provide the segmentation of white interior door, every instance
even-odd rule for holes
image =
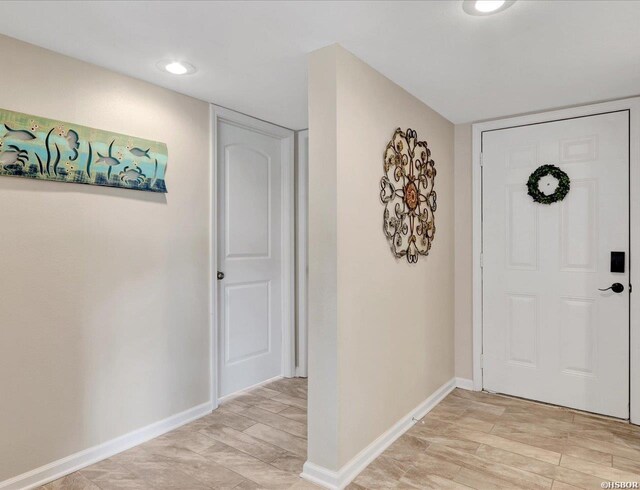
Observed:
[[[218,334],[219,397],[225,396],[283,374],[283,363],[291,359],[282,353],[293,345],[292,329],[287,328],[293,308],[288,277],[290,269],[287,264],[293,261],[291,246],[288,242],[291,230],[292,208],[286,203],[292,196],[288,189],[288,167],[291,163],[289,151],[293,136],[292,132],[242,116],[243,123],[217,118],[216,144],[217,158],[218,271],[224,273],[224,278],[218,280]]]
[[[484,132],[482,136],[483,302],[483,387],[488,390],[623,418],[629,415],[629,111],[611,113]],[[542,164],[554,164],[569,175],[571,188],[564,200],[549,205],[536,203],[527,193],[527,180],[533,171]],[[625,252],[625,272],[611,272],[611,251]],[[624,292],[598,291],[620,282],[624,287]]]

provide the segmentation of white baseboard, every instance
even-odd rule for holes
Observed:
[[[202,404],[106,442],[71,455],[4,481],[0,483],[0,490],[23,490],[30,489],[40,486],[69,474],[161,435],[208,414],[212,411],[212,402]]]
[[[306,461],[303,467],[303,471],[300,475],[300,477],[310,482],[325,488],[331,489],[333,490],[342,489],[351,482],[342,483],[344,479],[342,476],[342,472],[336,472],[310,462]]]
[[[340,490],[344,488],[375,459],[397,439],[415,424],[413,418],[420,419],[429,412],[456,387],[457,379],[453,378],[438,388],[435,392],[406,415],[336,472],[307,461],[304,465],[301,477],[306,480],[326,488],[334,490]]]
[[[456,377],[455,379],[456,387],[462,389],[466,390],[475,391],[474,382],[473,380],[464,378]]]
[[[224,396],[217,399],[219,404],[225,401],[230,400],[246,392],[263,386],[284,378],[284,375],[279,375],[260,382],[243,389]]]

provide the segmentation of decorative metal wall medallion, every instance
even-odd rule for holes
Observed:
[[[409,263],[416,263],[420,255],[426,256],[430,251],[435,234],[434,214],[437,208],[434,184],[436,174],[435,163],[431,158],[431,154],[426,141],[418,141],[416,131],[408,128],[405,134],[399,127],[385,149],[383,166],[385,174],[380,181],[380,198],[385,207],[383,217],[383,231],[389,243],[393,255],[398,258],[406,257]]]

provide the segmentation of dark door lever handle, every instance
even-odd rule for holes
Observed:
[[[610,286],[610,287],[603,289],[599,289],[599,291],[606,291],[611,290],[615,293],[620,293],[624,291],[624,286],[620,283],[615,283]]]

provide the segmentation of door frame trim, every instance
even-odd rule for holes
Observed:
[[[297,287],[296,292],[297,298],[296,307],[297,335],[296,344],[297,360],[296,377],[308,377],[308,371],[308,175],[309,161],[308,157],[309,131],[305,130],[296,131],[296,182],[297,186],[296,195],[296,268]]]
[[[281,268],[282,280],[282,377],[293,377],[295,373],[295,295],[294,196],[295,188],[294,155],[294,131],[212,104],[210,108],[211,155],[210,222],[210,281],[211,287],[210,310],[210,336],[211,350],[210,375],[211,397],[214,409],[218,407],[220,378],[218,347],[218,337],[220,328],[218,302],[218,282],[216,278],[218,257],[218,220],[217,197],[218,169],[217,165],[218,123],[222,121],[238,126],[247,128],[281,140],[282,158],[281,186],[282,194],[281,220],[282,226],[281,232],[282,254]]]
[[[618,111],[629,110],[630,121],[629,134],[629,160],[630,223],[640,223],[640,97],[630,98],[563,109],[472,124],[472,274],[472,288],[473,308],[472,312],[473,374],[473,385],[475,390],[479,391],[483,389],[482,368],[482,319],[483,295],[481,262],[482,246],[482,172],[481,161],[482,133],[486,131],[580,117]],[[640,299],[635,299],[640,293],[640,267],[632,267],[632,257],[640,263],[640,226],[630,226],[630,253],[629,261],[630,283],[636,285],[636,293],[630,295],[630,418],[633,423],[640,424]]]

